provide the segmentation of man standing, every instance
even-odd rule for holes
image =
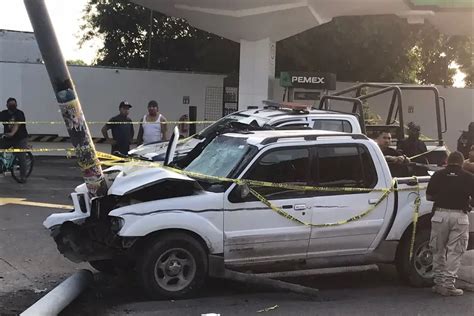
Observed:
[[[7,122],[11,122],[11,124],[4,123],[4,133],[0,142],[0,149],[6,149],[10,148],[19,149],[28,149],[28,134],[25,124],[13,124],[16,122],[25,122],[26,120],[23,111],[17,109],[17,102],[15,98],[10,97],[7,101],[7,110],[0,112],[0,121]],[[19,158],[20,172],[20,176],[19,183],[26,183],[26,153],[18,153],[15,155]]]
[[[139,130],[138,137],[138,144],[146,144],[155,143],[166,140],[167,129],[167,125],[165,123],[167,120],[163,115],[159,113],[159,109],[157,101],[153,100],[148,103],[148,114],[143,117],[143,120]]]
[[[421,127],[413,122],[408,123],[408,138],[399,142],[397,149],[401,152],[408,157],[413,157],[420,154],[427,152],[427,148],[424,142],[419,140]],[[416,162],[426,164],[427,162],[426,157],[421,156],[413,160]]]
[[[434,283],[433,292],[446,296],[458,296],[463,294],[463,290],[456,288],[455,284],[462,257],[467,248],[469,235],[469,219],[467,214],[470,210],[470,203],[472,206],[474,194],[474,176],[462,169],[463,161],[463,155],[459,152],[452,152],[448,158],[448,166],[443,170],[436,172],[432,177],[428,185],[426,194],[427,200],[434,202],[434,214],[431,220],[432,227],[431,231],[430,246],[433,252]]]
[[[473,174],[474,174],[474,145],[472,145],[469,152],[469,156],[467,160],[465,160],[463,165],[463,169]]]
[[[132,107],[128,102],[122,101],[119,106],[119,114],[109,120],[109,124],[104,125],[102,129],[102,133],[104,137],[112,146],[111,150],[112,154],[117,152],[123,155],[127,155],[130,149],[130,144],[132,143],[134,135],[134,128],[132,122],[132,120],[128,117],[130,108]],[[112,139],[110,139],[108,134],[108,130],[112,130]]]
[[[470,149],[473,144],[474,146],[474,122],[471,122],[468,127],[468,131],[463,131],[461,135],[458,140],[457,150],[461,152],[464,156],[465,159],[468,159],[468,154]]]
[[[408,161],[408,160],[403,154],[396,150],[390,147],[391,141],[392,140],[391,133],[388,131],[381,131],[378,135],[376,139],[375,139],[381,150],[387,162],[391,164],[396,164],[400,165]]]
[[[178,125],[180,136],[180,138],[185,138],[189,136],[189,124],[185,123],[181,123]],[[179,119],[179,122],[188,122],[189,120],[189,118],[187,114],[183,114]]]

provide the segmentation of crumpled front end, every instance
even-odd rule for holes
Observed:
[[[119,256],[125,256],[136,240],[136,238],[123,238],[117,234],[125,223],[123,218],[109,215],[112,211],[125,207],[153,201],[192,195],[201,189],[194,180],[185,176],[159,168],[140,168],[129,166],[115,166],[104,171],[109,188],[108,195],[101,197],[90,197],[85,185],[79,185],[71,196],[74,208],[71,212],[52,214],[43,223],[46,228],[50,230],[60,252],[71,261],[75,262],[92,261],[110,259]]]

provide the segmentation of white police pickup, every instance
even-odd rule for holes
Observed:
[[[378,146],[364,135],[309,130],[305,131],[261,131],[225,134],[217,137],[186,167],[185,171],[217,177],[204,179],[158,167],[116,166],[105,171],[109,185],[108,196],[90,199],[84,185],[79,186],[73,194],[74,210],[68,213],[50,215],[44,224],[51,231],[61,253],[74,262],[87,261],[100,271],[134,271],[149,295],[155,298],[180,298],[196,294],[209,276],[215,276],[227,269],[262,272],[270,272],[377,263],[395,263],[403,279],[413,286],[430,285],[432,275],[432,256],[428,246],[432,204],[425,199],[425,189],[430,177],[400,178],[393,182],[390,170]],[[296,190],[287,186],[260,187],[224,181],[228,179],[248,179],[288,185],[339,188],[337,192],[327,191]],[[412,260],[409,259],[415,201],[419,195],[421,200]],[[272,207],[250,193],[250,188],[266,198]],[[384,197],[383,189],[396,188]],[[347,188],[363,188],[367,191],[355,191]]]

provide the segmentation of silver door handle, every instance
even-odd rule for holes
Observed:
[[[306,205],[299,204],[301,205],[295,205],[294,208],[295,211],[304,211],[308,208],[307,207]]]

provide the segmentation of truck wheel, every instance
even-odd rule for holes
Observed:
[[[113,262],[112,260],[99,260],[95,261],[90,261],[89,264],[95,269],[100,272],[111,275],[115,275],[117,271],[116,272],[116,267]]]
[[[195,239],[187,234],[179,233],[170,233],[154,240],[145,247],[143,255],[139,264],[139,271],[141,282],[145,290],[150,297],[156,299],[161,299],[165,298],[178,299],[193,296],[204,284],[207,277],[208,265],[206,252],[201,244]]]
[[[413,251],[413,257],[410,262],[410,255],[411,231],[405,236],[401,242],[399,250],[397,253],[397,260],[396,264],[398,272],[402,280],[415,287],[427,287],[433,285],[433,258],[432,253],[429,247],[430,235],[430,230],[426,228],[421,228],[417,231]]]

